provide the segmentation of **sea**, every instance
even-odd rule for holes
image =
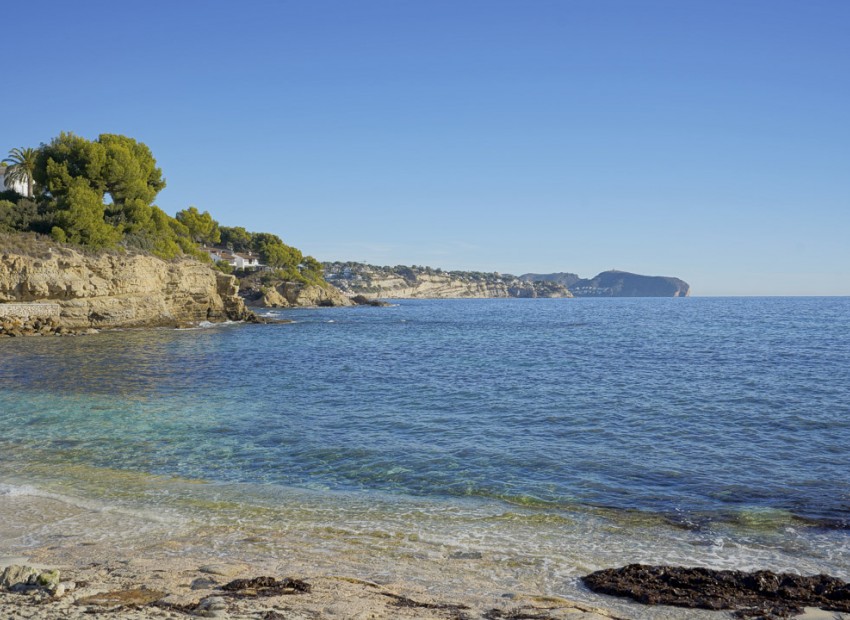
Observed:
[[[491,589],[497,596],[530,591],[608,606],[620,604],[585,591],[579,577],[592,571],[639,562],[747,570],[762,569],[850,578],[850,298],[691,298],[397,300],[389,307],[322,308],[264,312],[289,323],[201,325],[198,329],[109,331],[82,337],[0,339],[0,510],[25,497],[50,500],[23,504],[0,527],[0,553],[24,555],[38,547],[106,542],[140,554],[151,541],[181,538],[173,554],[204,551],[225,559],[287,558],[383,583],[404,579],[436,590],[449,578],[456,589]],[[663,617],[633,606],[625,608],[633,617]]]

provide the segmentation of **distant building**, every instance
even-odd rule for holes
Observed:
[[[203,247],[202,250],[208,254],[214,263],[224,262],[232,267],[236,269],[254,270],[266,267],[260,263],[259,256],[251,252],[243,253],[234,252],[226,248],[216,247]]]
[[[8,169],[7,165],[0,165],[0,191],[4,191],[13,190],[23,196],[26,196],[28,192],[27,183],[18,181],[16,182],[8,182],[6,178],[6,173]]]

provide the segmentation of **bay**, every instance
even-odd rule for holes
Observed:
[[[560,567],[546,581],[549,590],[563,591],[562,580],[583,570],[647,559],[728,567],[823,571],[850,578],[846,549],[850,511],[850,298],[676,298],[652,299],[402,300],[387,308],[308,309],[269,313],[296,321],[278,325],[221,325],[192,330],[133,330],[76,338],[0,340],[0,481],[9,489],[32,488],[223,523],[249,521],[258,510],[285,512],[288,523],[339,510],[339,527],[356,522],[370,531],[416,530],[432,543],[485,547],[484,524],[505,549],[521,550],[534,543]],[[394,514],[418,514],[397,524]]]

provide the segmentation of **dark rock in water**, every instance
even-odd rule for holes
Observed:
[[[375,299],[370,299],[362,295],[356,295],[350,298],[352,302],[357,305],[367,305],[377,307],[387,307],[391,305],[389,303]]]
[[[829,611],[850,612],[850,585],[836,578],[825,575],[805,576],[767,571],[746,572],[738,571],[633,564],[621,568],[598,571],[581,578],[585,585],[594,592],[615,596],[628,597],[645,604],[658,604],[714,610],[735,610],[739,617],[782,618],[801,613],[804,606],[818,607]]]

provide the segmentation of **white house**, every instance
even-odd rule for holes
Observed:
[[[4,164],[0,164],[0,191],[14,190],[21,195],[26,196],[28,192],[27,183],[19,181],[7,183],[6,174],[8,167]]]
[[[237,269],[258,269],[263,267],[259,260],[259,256],[251,252],[243,253],[232,252],[229,249],[217,247],[203,247],[202,250],[208,253],[213,262],[217,263],[222,261]]]
[[[233,266],[239,269],[255,269],[261,266],[258,256],[249,251],[247,254],[243,253],[233,253],[233,259],[234,261]]]

